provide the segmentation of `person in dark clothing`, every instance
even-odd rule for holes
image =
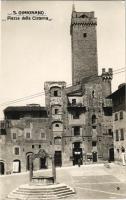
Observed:
[[[80,167],[81,163],[80,157],[78,160],[78,167]]]

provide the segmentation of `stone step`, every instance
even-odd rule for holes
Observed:
[[[54,200],[68,197],[69,196],[74,194],[75,192],[71,187],[67,186],[64,184],[55,184],[57,185],[45,186],[41,186],[43,185],[38,186],[34,185],[35,186],[27,185],[21,186],[15,190],[11,192],[8,196],[7,200]]]
[[[38,190],[36,191],[41,190],[49,190],[56,189],[67,188],[67,186],[62,185],[64,186],[58,186],[57,187],[58,183],[55,188],[55,186],[50,187],[52,186],[48,187],[47,186],[45,187],[39,186],[41,185],[36,186],[32,187],[34,186],[30,187],[26,187],[26,188],[20,186],[18,189],[19,191],[19,189],[22,190],[26,190],[24,191],[28,190],[32,190],[30,191],[34,190]]]
[[[47,192],[45,193],[49,192],[56,191],[66,190],[70,188],[65,187],[67,188],[56,188],[58,189],[53,188],[48,190],[49,189],[44,190],[46,189],[33,190],[35,189],[31,190],[26,189],[28,190],[25,190],[19,189],[15,191],[19,192],[25,192],[23,193],[32,192],[30,193],[35,192],[37,193],[42,192]]]
[[[28,190],[24,191],[20,190],[13,191],[13,193],[22,194],[22,193],[29,194],[36,194],[49,193],[47,192],[52,193],[56,193],[60,192],[64,191],[62,192],[67,191],[72,189],[70,188],[65,187],[67,188],[64,188],[60,189],[62,188],[58,189],[59,188],[56,189],[52,188],[54,189],[47,191],[49,190],[37,190],[39,191],[34,190],[30,191]]]
[[[56,196],[55,198],[49,198],[45,197],[47,198],[37,198],[31,199],[34,200],[57,200]],[[20,197],[20,199],[16,197],[17,198],[12,197],[14,198],[8,198],[7,196],[6,200],[31,200],[29,197],[29,199],[27,198],[23,198],[21,199]]]
[[[73,191],[69,189],[70,190],[53,191],[48,193],[42,192],[36,193],[38,192],[30,192],[24,193],[17,191],[15,191],[11,194],[18,195],[31,195],[32,196],[37,195],[37,196],[41,195],[45,196],[50,195],[55,195],[59,194],[57,195],[62,194],[69,192],[75,193],[73,192],[75,191]]]

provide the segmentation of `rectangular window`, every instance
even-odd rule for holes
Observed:
[[[87,33],[83,33],[83,37],[87,37]]]
[[[58,95],[58,91],[56,89],[54,92],[54,96],[57,97]]]
[[[113,139],[113,134],[112,129],[108,129],[108,133],[110,137],[111,136]]]
[[[92,141],[92,146],[96,146],[96,141]]]
[[[26,138],[29,139],[30,139],[30,132],[26,132]]]
[[[32,149],[34,149],[34,145],[32,145]]]
[[[14,149],[14,153],[15,155],[19,155],[19,147],[15,147]]]
[[[118,114],[116,112],[115,117],[115,121],[119,120],[118,119]]]
[[[120,140],[124,140],[124,130],[122,129],[120,129]]]
[[[116,132],[116,141],[119,141],[119,134],[117,129]]]
[[[79,136],[80,134],[80,128],[81,127],[77,126],[75,127],[74,128],[74,136]]]
[[[55,114],[58,114],[58,109],[55,109]]]
[[[16,133],[11,134],[14,136],[12,136],[14,140],[15,138],[16,140]]]
[[[39,145],[39,148],[41,148],[41,145]]]
[[[123,119],[123,112],[121,110],[120,115],[120,119]]]
[[[78,113],[80,112],[75,111],[73,114],[73,119],[79,119],[80,114]]]
[[[76,99],[72,99],[72,105],[76,105]]]

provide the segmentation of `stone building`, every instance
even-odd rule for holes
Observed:
[[[113,125],[114,143],[114,150],[115,160],[120,161],[122,160],[126,151],[126,84],[121,84],[116,91],[111,94],[108,98],[111,98],[113,103]]]
[[[113,138],[112,129],[112,100],[105,98],[111,94],[112,68],[107,71],[102,68],[102,74],[98,77],[97,48],[97,36],[96,32],[97,20],[94,16],[94,12],[76,12],[73,8],[70,28],[72,51],[72,87],[66,87],[66,83],[62,81],[56,82],[45,82],[44,86],[45,94],[45,108],[38,105],[30,105],[19,107],[9,107],[4,110],[5,119],[4,124],[6,125],[1,127],[0,168],[1,173],[9,173],[29,170],[29,155],[37,152],[40,148],[44,149],[49,153],[54,153],[55,161],[55,166],[73,165],[90,161],[96,162],[102,160],[114,160]],[[38,169],[50,167],[50,163],[46,160],[37,160],[34,165],[34,169]]]
[[[42,148],[47,149],[48,152],[49,150],[49,145],[50,143],[48,121],[47,111],[45,107],[41,107],[38,105],[26,105],[28,106],[12,107],[8,107],[4,110],[5,120],[1,123],[5,124],[2,131],[1,132],[0,139],[1,137],[0,143],[1,141],[0,150],[0,161],[1,173],[7,172],[5,173],[20,172],[28,170],[29,170],[29,156],[33,153],[38,153],[39,149]],[[46,168],[47,166],[46,160],[42,159],[38,161],[36,158],[36,162],[39,162],[34,164],[34,169],[37,169]]]

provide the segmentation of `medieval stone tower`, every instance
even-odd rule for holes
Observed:
[[[92,76],[97,75],[98,75],[97,52],[97,42],[96,29],[97,21],[95,17],[94,16],[94,12],[76,12],[75,9],[73,9],[71,21],[71,25],[70,30],[71,35],[72,53],[72,81],[73,85],[80,83],[83,78]]]

